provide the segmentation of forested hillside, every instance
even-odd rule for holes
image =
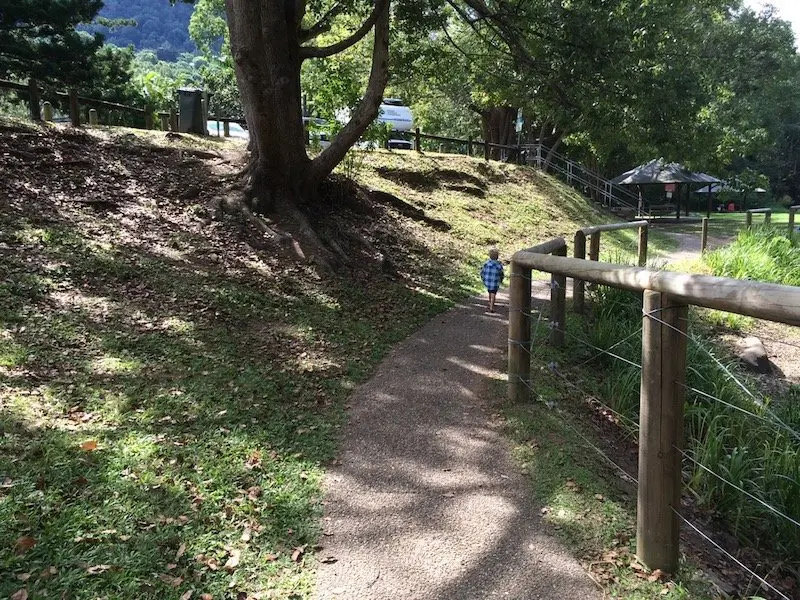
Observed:
[[[194,52],[196,48],[188,33],[188,24],[193,9],[191,5],[180,3],[173,5],[167,0],[138,0],[134,3],[127,0],[105,0],[105,5],[98,16],[109,19],[134,19],[138,25],[131,27],[119,27],[111,29],[101,26],[94,26],[90,28],[104,34],[108,42],[120,46],[134,45],[137,50],[150,49],[156,51],[160,59],[170,61],[176,60],[179,54],[185,52]]]

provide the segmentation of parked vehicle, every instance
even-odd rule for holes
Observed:
[[[230,137],[248,140],[249,138],[249,132],[243,126],[238,123],[231,122],[229,125],[229,129]],[[209,135],[216,136],[219,130],[219,135],[222,135],[224,127],[222,122],[219,122],[215,120],[207,120],[207,131]]]
[[[394,98],[384,98],[379,110],[379,115],[376,120],[377,123],[391,125],[392,132],[388,141],[388,145],[389,149],[402,149],[411,150],[414,148],[414,144],[409,133],[414,128],[413,115],[411,109],[403,103],[402,99]]]
[[[376,120],[379,123],[389,124],[393,130],[399,132],[413,130],[413,115],[411,109],[403,103],[402,99],[392,98],[385,98],[379,108],[379,115]]]

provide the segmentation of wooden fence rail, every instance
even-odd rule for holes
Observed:
[[[759,208],[755,209],[748,209],[746,212],[746,223],[745,225],[747,229],[752,229],[752,222],[753,214],[764,214],[764,224],[766,225],[770,224],[771,220],[772,209],[768,208]]]
[[[586,227],[578,230],[574,237],[574,258],[581,259],[586,259],[586,241],[588,236],[590,243],[589,260],[599,261],[600,240],[602,232],[630,229],[639,229],[637,264],[641,267],[646,265],[648,253],[648,240],[649,222],[645,220]],[[573,311],[580,314],[584,312],[585,296],[585,281],[573,278]]]
[[[560,276],[643,293],[643,342],[640,404],[639,467],[637,514],[637,557],[650,568],[675,573],[679,557],[679,517],[681,487],[682,431],[686,368],[686,317],[689,304],[794,325],[800,325],[800,287],[789,286],[683,273],[650,270],[550,254],[557,250],[561,253],[566,250],[563,238],[557,238],[530,249],[517,252],[511,262],[509,325],[509,361],[508,388],[510,400],[528,401],[531,388],[531,334],[530,330],[531,292],[530,277],[533,270],[549,272],[553,278]],[[564,318],[555,313],[552,317],[558,323]]]
[[[76,89],[71,89],[65,92],[57,91],[48,91],[42,88],[36,80],[31,79],[27,84],[23,84],[6,80],[0,80],[0,89],[7,89],[28,94],[28,102],[31,120],[38,121],[43,121],[41,98],[44,92],[52,97],[67,100],[69,108],[70,120],[73,126],[80,127],[81,121],[79,108],[80,104],[93,107],[127,112],[144,117],[146,129],[152,129],[152,113],[146,109],[140,108],[88,97],[80,95]],[[52,117],[52,109],[49,102],[44,102],[44,108],[45,118]]]

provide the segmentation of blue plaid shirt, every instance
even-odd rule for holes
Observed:
[[[489,259],[482,267],[480,273],[481,278],[487,290],[498,290],[504,278],[504,272],[503,265],[497,260]]]

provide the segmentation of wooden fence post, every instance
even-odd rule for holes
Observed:
[[[512,259],[510,276],[509,305],[508,366],[508,397],[513,402],[520,402],[529,400],[530,369],[531,359],[530,353],[531,349],[530,315],[531,307],[531,269],[523,267]]]
[[[51,103],[46,100],[43,104],[43,117],[46,122],[52,122],[54,115],[53,107]]]
[[[648,225],[643,225],[639,227],[638,246],[638,258],[637,263],[639,267],[645,267],[647,263],[648,247],[648,232],[649,228]]]
[[[88,119],[89,125],[94,126],[98,125],[98,113],[96,109],[93,108],[88,110]]]
[[[153,112],[147,109],[144,115],[145,129],[150,130],[154,128]]]
[[[579,314],[584,313],[585,295],[585,281],[573,277],[573,311]],[[574,258],[582,259],[586,259],[586,237],[585,232],[578,230],[574,237],[574,249],[573,254]]]
[[[171,106],[169,113],[170,130],[174,132],[178,132],[178,114],[175,108]]]
[[[421,139],[421,135],[420,128],[418,127],[416,128],[415,129],[415,148],[418,152],[422,152]]]
[[[679,551],[679,532],[678,519],[673,511],[680,508],[682,476],[683,406],[685,398],[686,354],[686,323],[688,307],[659,292],[644,291],[641,389],[640,398],[639,473],[637,511],[637,557],[649,568],[675,573],[678,567]]]
[[[789,211],[788,232],[790,240],[793,240],[795,232],[795,214],[798,209],[800,209],[800,205],[789,206]]]
[[[559,274],[551,274],[551,282],[550,323],[551,327],[550,342],[552,346],[557,347],[563,346],[565,340],[566,318],[566,276]],[[554,256],[567,256],[567,248],[565,246],[553,252]]]
[[[709,219],[707,216],[702,219],[701,240],[701,253],[705,252],[707,248]]]
[[[227,138],[228,137],[230,137],[230,124],[228,121],[224,121],[223,124],[223,136]]]
[[[771,222],[771,211],[767,211],[765,214],[764,219],[764,223],[765,225],[769,225]]]
[[[489,161],[490,159],[490,146],[488,141],[484,140],[484,160]]]
[[[473,140],[472,136],[468,136],[467,147],[467,155],[471,157],[473,153]]]
[[[36,122],[42,121],[42,118],[40,104],[40,97],[38,83],[36,79],[29,79],[28,83],[29,93],[29,107],[31,119]]]
[[[77,89],[71,88],[68,93],[69,97],[69,110],[71,123],[73,127],[80,127],[81,123]]]
[[[746,212],[746,222],[745,226],[747,230],[752,228],[752,213],[748,212]]]

